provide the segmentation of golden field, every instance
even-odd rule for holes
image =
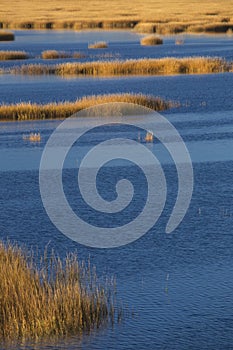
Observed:
[[[70,28],[74,29],[91,28],[133,28],[140,22],[149,22],[149,27],[154,24],[159,25],[156,31],[160,33],[176,29],[188,30],[187,26],[195,26],[200,25],[204,28],[210,25],[216,26],[217,30],[226,31],[222,24],[231,26],[233,22],[233,0],[204,0],[201,2],[198,0],[169,0],[165,1],[161,0],[135,0],[133,3],[122,0],[97,0],[89,1],[81,0],[77,1],[73,0],[65,0],[67,1],[55,0],[48,1],[42,0],[24,0],[20,1],[16,0],[9,1],[5,0],[1,0],[0,15],[0,26],[3,27],[15,28],[19,27],[24,28]]]

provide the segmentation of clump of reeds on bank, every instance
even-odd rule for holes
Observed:
[[[82,58],[86,56],[83,53],[79,52],[70,53],[68,52],[53,50],[46,50],[41,53],[41,58],[44,59],[52,59],[69,58]]]
[[[37,75],[52,74],[63,76],[119,76],[142,75],[161,75],[184,74],[201,74],[227,72],[232,71],[233,66],[232,62],[228,62],[224,59],[212,57],[187,57],[183,58],[167,57],[168,58],[152,59],[122,60],[107,61],[79,62],[58,64],[56,65],[46,65],[36,64],[24,65],[12,67],[9,72],[13,74]],[[0,73],[4,73],[3,69]]]
[[[103,49],[108,47],[108,46],[107,42],[103,41],[99,41],[101,42],[97,42],[89,44],[88,47],[90,49]]]
[[[27,59],[29,57],[27,53],[24,51],[5,51],[1,50],[0,53],[0,60],[16,60]]]
[[[15,38],[14,33],[8,31],[4,31],[0,30],[0,41],[13,41]]]
[[[106,103],[119,102],[132,103],[146,107],[158,111],[164,110],[172,107],[176,107],[178,104],[171,101],[166,101],[160,98],[149,95],[125,93],[123,94],[118,94],[94,95],[81,98],[74,102],[53,103],[45,104],[24,103],[4,105],[0,105],[0,120],[5,121],[46,119],[64,119],[84,109],[97,105]]]
[[[156,31],[156,24],[152,22],[140,22],[135,25],[134,30],[135,31],[139,33],[155,33]]]
[[[141,45],[146,46],[154,46],[163,44],[163,40],[159,37],[155,35],[148,35],[150,36],[143,37],[140,41]]]
[[[0,340],[2,341],[35,338],[47,338],[64,336],[73,334],[77,335],[87,331],[100,327],[100,325],[109,320],[113,321],[114,317],[114,305],[115,281],[110,279],[102,284],[98,281],[95,270],[89,263],[79,263],[76,253],[67,255],[66,259],[62,260],[53,253],[45,252],[40,262],[35,263],[34,253],[26,251],[16,245],[0,243]]]

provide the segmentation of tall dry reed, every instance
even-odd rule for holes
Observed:
[[[38,64],[24,65],[17,67],[10,68],[10,73],[17,74],[34,75],[53,74],[63,76],[105,76],[154,75],[190,74],[201,74],[227,72],[232,71],[233,66],[232,62],[228,62],[224,59],[212,57],[188,57],[184,58],[166,57],[168,58],[152,59],[120,60],[108,61],[81,62],[59,64],[55,65],[42,65]]]
[[[45,105],[41,104],[26,103],[12,104],[6,105],[4,104],[0,105],[0,121],[30,120],[43,119],[64,119],[82,110],[99,104],[115,102],[121,102],[132,103],[144,106],[157,111],[164,110],[178,105],[171,101],[166,101],[158,97],[154,97],[149,95],[124,93],[126,94],[111,94],[91,96],[84,97],[74,102],[54,103],[50,103]]]
[[[95,269],[89,264],[80,263],[77,258],[77,254],[68,254],[65,260],[62,260],[53,253],[49,255],[46,251],[41,259],[40,263],[36,262],[32,253],[22,249],[16,245],[0,243],[0,341],[35,338],[43,338],[58,337],[73,334],[80,334],[98,327],[109,319],[114,317],[114,305],[113,301],[114,289],[114,281],[110,280],[99,284]]]

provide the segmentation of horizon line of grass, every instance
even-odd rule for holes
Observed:
[[[119,76],[142,75],[164,75],[187,74],[203,74],[216,73],[231,72],[233,68],[233,63],[229,62],[222,58],[216,57],[185,57],[183,58],[169,57],[154,59],[141,59],[119,60],[107,61],[77,62],[71,63],[71,62],[53,65],[33,64],[17,66],[13,67],[8,70],[1,69],[0,73],[6,73],[28,75],[48,75],[71,76]]]
[[[15,244],[0,242],[0,341],[3,342],[19,340],[51,338],[72,335],[81,336],[83,332],[88,332],[99,327],[107,322],[113,322],[117,311],[114,299],[115,289],[115,281],[111,279],[101,282],[96,274],[95,268],[88,263],[79,262],[76,253],[68,254],[64,260],[55,255],[53,251],[50,253],[46,250],[41,258],[34,255],[36,253],[21,248]]]
[[[179,0],[179,2],[172,0],[158,0],[154,1],[148,0],[143,0],[143,7],[141,0],[134,0],[133,3],[120,0],[114,3],[110,0],[87,1],[83,0],[66,0],[65,5],[59,0],[52,0],[43,3],[43,8],[41,5],[41,0],[21,0],[19,5],[19,0],[1,0],[0,19],[0,28],[12,27],[17,27],[31,29],[72,29],[76,30],[89,29],[132,29],[139,23],[150,22],[155,24],[157,33],[159,28],[168,31],[170,25],[177,24],[183,26],[195,24],[202,25],[211,25],[216,26],[216,29],[226,31],[225,27],[218,26],[222,23],[229,26],[233,24],[233,11],[232,0],[225,0],[217,1],[205,0],[201,1],[197,0],[190,1],[184,0]]]
[[[233,30],[233,23],[227,18],[222,17],[221,19],[215,22],[206,20],[204,21],[193,20],[187,21],[163,20],[153,21],[148,20],[128,19],[104,20],[95,21],[91,20],[85,20],[77,22],[75,21],[52,21],[46,22],[42,21],[40,22],[21,21],[13,23],[0,21],[1,28],[8,29],[51,29],[57,30],[61,29],[83,30],[109,30],[128,29],[133,30],[139,33],[155,33],[165,35],[183,33],[226,33],[230,30]],[[8,40],[12,40],[12,33]]]
[[[0,121],[17,121],[30,120],[53,119],[65,119],[78,112],[87,108],[100,104],[116,102],[121,102],[137,104],[151,109],[157,111],[165,110],[174,107],[178,107],[179,104],[172,101],[166,101],[161,98],[142,94],[119,93],[117,94],[93,95],[81,98],[74,102],[51,103],[47,104],[40,104],[27,102],[23,102],[16,104],[4,104],[0,105]]]

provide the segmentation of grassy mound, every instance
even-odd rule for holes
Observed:
[[[92,44],[89,44],[88,47],[90,49],[100,49],[107,48],[108,46],[108,44],[106,42],[102,41],[100,42],[96,42]]]
[[[159,37],[155,35],[151,35],[147,36],[141,39],[140,43],[142,44],[140,45],[147,46],[154,46],[163,44],[163,40]]]

